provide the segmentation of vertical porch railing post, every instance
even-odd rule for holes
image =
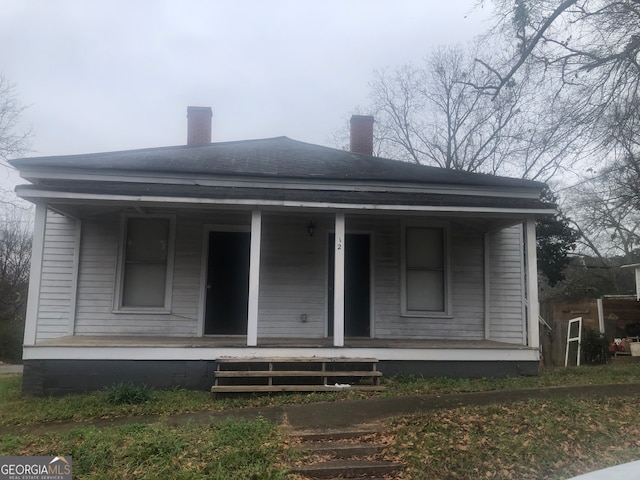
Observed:
[[[528,346],[535,348],[539,348],[539,319],[538,281],[537,266],[536,241],[535,220],[530,218],[526,220],[525,227],[526,269],[527,283],[526,283],[528,307]]]
[[[35,345],[37,334],[38,312],[39,307],[42,267],[42,263],[44,251],[44,244],[47,216],[47,204],[43,202],[36,203],[33,238],[32,241],[32,251],[26,313],[24,336],[24,345]]]
[[[257,346],[258,320],[259,284],[260,274],[261,227],[262,221],[261,211],[256,210],[252,212],[251,223],[250,256],[249,283],[247,333],[247,346]]]
[[[344,346],[344,304],[345,300],[344,293],[344,271],[345,249],[345,217],[344,213],[337,213],[335,217],[335,244],[334,287],[334,326],[333,330],[334,334],[334,346],[339,347]]]

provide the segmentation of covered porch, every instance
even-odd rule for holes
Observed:
[[[134,209],[117,205],[74,205],[72,218],[69,205],[53,204],[37,208],[50,235],[55,235],[56,244],[41,245],[36,231],[33,255],[41,257],[42,268],[35,277],[41,282],[31,300],[40,316],[26,335],[26,345],[51,345],[49,341],[69,342],[68,337],[78,337],[77,343],[92,338],[129,342],[128,338],[148,338],[165,344],[219,348],[400,348],[456,349],[499,348],[500,344],[537,347],[537,313],[537,302],[534,219],[519,212],[367,211],[331,212],[306,209],[239,210],[140,205]],[[124,303],[140,293],[128,277],[125,245],[135,240],[126,235],[133,222],[149,219],[168,222],[161,239],[148,235],[141,240],[167,245],[165,283],[159,285],[158,306],[129,306]],[[239,263],[232,261],[221,267],[214,261],[227,261],[230,245],[241,237],[247,241],[233,253],[245,255],[246,283],[235,290],[244,290],[244,307],[215,316],[217,301],[226,299],[223,288]],[[428,245],[436,233],[441,250],[432,256],[439,265],[429,266],[411,264],[409,231]],[[435,287],[432,297],[412,293],[417,287]],[[61,244],[70,255],[61,271]],[[359,250],[358,264],[350,263],[349,255]],[[225,275],[211,281],[218,269],[227,268]],[[214,243],[225,235],[232,243]],[[223,293],[215,297],[210,294],[217,288]],[[355,236],[361,243],[349,244]],[[61,301],[71,298],[67,308]],[[417,277],[415,288],[408,284]]]

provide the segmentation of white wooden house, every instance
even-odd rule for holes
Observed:
[[[189,144],[182,146],[80,155],[18,159],[11,162],[29,184],[18,186],[17,195],[35,204],[35,228],[24,347],[24,392],[38,394],[90,389],[128,380],[161,387],[209,388],[217,359],[232,357],[367,357],[377,359],[384,374],[403,373],[458,376],[537,374],[539,357],[535,219],[554,212],[553,207],[538,200],[543,184],[526,180],[452,171],[371,156],[373,117],[357,116],[352,119],[352,152],[294,141],[285,137],[211,144],[211,108],[189,107]]]

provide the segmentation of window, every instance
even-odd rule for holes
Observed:
[[[170,309],[171,277],[171,269],[173,253],[173,219],[165,217],[127,217],[123,223],[123,241],[120,252],[121,256],[120,271],[118,276],[119,284],[120,299],[117,305],[118,309],[155,309],[166,310]]]
[[[410,314],[443,313],[447,310],[446,293],[446,265],[445,232],[444,228],[406,227],[405,232],[403,250],[404,255],[403,284],[404,290],[403,307],[404,313]]]

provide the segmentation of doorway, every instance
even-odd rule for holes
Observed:
[[[345,239],[345,337],[370,337],[371,331],[370,284],[370,234],[353,234],[347,233]],[[333,337],[334,303],[335,241],[335,235],[330,233],[328,251],[328,336]]]
[[[247,335],[250,251],[250,232],[210,231],[208,241],[208,258],[206,288],[206,298],[204,331],[205,335]]]

